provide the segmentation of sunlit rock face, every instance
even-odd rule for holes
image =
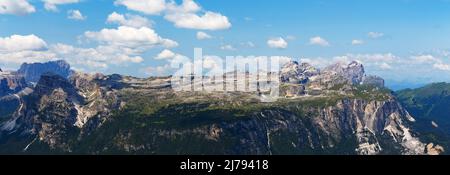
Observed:
[[[348,64],[342,62],[331,65],[325,68],[322,72],[329,74],[333,74],[340,75],[351,83],[355,85],[360,84],[362,81],[365,74],[364,67],[362,64],[356,61],[353,61]]]
[[[310,77],[314,76],[319,74],[319,71],[308,63],[303,63],[299,64],[298,62],[292,61],[283,66],[280,73],[281,75],[281,81],[285,83],[302,84],[304,84],[308,82]]]
[[[6,72],[0,71],[0,97],[3,96],[13,94],[18,92],[27,87],[27,83],[25,81],[24,77],[14,72]]]

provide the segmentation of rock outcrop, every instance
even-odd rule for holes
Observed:
[[[24,77],[14,72],[0,72],[0,97],[7,95],[10,95],[18,92],[22,90],[27,87],[27,83],[25,81]]]
[[[365,74],[365,72],[364,68],[362,64],[356,61],[352,61],[351,63],[347,64],[343,63],[343,62],[335,64],[332,65],[325,68],[322,72],[328,74],[332,74],[341,76],[347,80],[354,85],[357,85],[361,83]]]
[[[282,67],[280,74],[281,78],[281,81],[285,83],[300,84],[306,84],[309,80],[309,78],[319,74],[319,71],[308,63],[303,63],[299,64],[298,62],[292,61]]]

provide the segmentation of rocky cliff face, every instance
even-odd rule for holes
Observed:
[[[364,68],[362,64],[358,62],[354,61],[352,61],[352,62],[348,64],[341,62],[327,67],[322,71],[324,74],[328,74],[340,76],[350,81],[351,84],[357,85],[361,83],[365,74]]]
[[[292,61],[283,66],[280,73],[281,75],[281,81],[285,83],[302,84],[306,84],[309,80],[309,78],[315,76],[319,74],[319,71],[308,63],[303,63],[299,64],[298,62]]]
[[[163,154],[371,154],[424,154],[425,147],[408,128],[410,123],[413,119],[393,100],[388,100],[383,102],[345,99],[334,101],[335,105],[326,106],[306,104],[305,102],[315,103],[317,99],[311,99],[304,101],[292,100],[267,106],[256,104],[245,104],[248,108],[237,109],[214,107],[219,104],[203,104],[196,106],[181,104],[163,109],[150,116],[134,118],[124,116],[107,124],[83,143],[89,145],[87,150],[94,151],[96,147],[103,150],[97,153],[118,152],[132,154],[146,153]],[[180,114],[190,115],[190,117],[179,117],[183,122],[177,123],[164,118],[171,117],[176,117],[175,114]],[[120,128],[120,126],[143,122],[148,124],[137,127]],[[204,111],[197,113],[185,113],[186,111],[195,109]],[[102,135],[102,140],[95,141],[91,140]],[[166,113],[162,111],[173,111],[174,114]]]
[[[22,90],[27,87],[27,83],[25,81],[24,77],[14,72],[0,72],[0,97],[7,95],[16,93]]]
[[[170,78],[166,77],[143,79],[118,75],[110,75],[74,73],[68,79],[56,74],[44,74],[30,93],[19,96],[17,109],[0,127],[0,147],[9,145],[12,140],[24,139],[23,143],[16,143],[21,150],[27,152],[97,154],[123,153],[128,154],[423,154],[427,153],[425,143],[421,142],[410,126],[414,123],[414,119],[396,100],[390,93],[382,88],[360,86],[364,76],[364,68],[358,63],[334,65],[321,72],[308,64],[291,62],[281,70],[282,92],[286,96],[273,103],[261,103],[258,94],[243,92],[224,93],[214,92],[174,92],[170,86]]]
[[[70,140],[77,135],[82,135],[95,129],[109,116],[109,112],[117,108],[116,106],[112,106],[116,101],[114,92],[108,91],[99,87],[94,79],[100,75],[95,76],[79,73],[75,74],[68,79],[52,73],[46,73],[41,76],[39,81],[34,88],[33,92],[23,97],[21,106],[6,125],[3,130],[9,132],[18,132],[29,135],[34,135],[39,141],[44,143],[53,149],[60,149],[64,151],[71,151],[73,145],[69,144]]]

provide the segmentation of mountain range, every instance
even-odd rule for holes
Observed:
[[[8,72],[0,71],[0,154],[7,154],[196,154],[258,155],[325,154],[350,155],[398,154],[431,155],[446,153],[447,143],[441,133],[429,131],[436,127],[437,123],[445,125],[448,104],[447,91],[432,91],[423,89],[394,92],[384,87],[384,80],[380,77],[365,74],[364,66],[358,62],[337,63],[322,69],[316,68],[307,63],[290,62],[283,66],[280,72],[280,90],[281,98],[274,102],[267,103],[259,101],[259,92],[184,92],[174,91],[171,86],[171,77],[159,77],[141,78],[119,75],[88,74],[71,70],[70,65],[63,61],[23,64],[18,71]],[[443,85],[437,84],[430,89],[441,89]],[[424,119],[433,120],[427,124]]]

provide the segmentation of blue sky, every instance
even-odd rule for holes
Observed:
[[[446,0],[273,0],[252,1],[230,0],[71,0],[0,0],[0,68],[16,69],[22,62],[37,62],[55,59],[65,59],[79,70],[91,72],[118,73],[142,77],[169,74],[168,62],[178,56],[193,57],[193,47],[203,48],[204,55],[215,55],[224,57],[228,55],[283,56],[291,57],[296,60],[307,61],[320,67],[338,61],[360,60],[365,66],[368,73],[383,76],[387,81],[388,85],[394,88],[407,87],[438,81],[450,81],[450,1]],[[165,49],[165,54],[159,54]]]

